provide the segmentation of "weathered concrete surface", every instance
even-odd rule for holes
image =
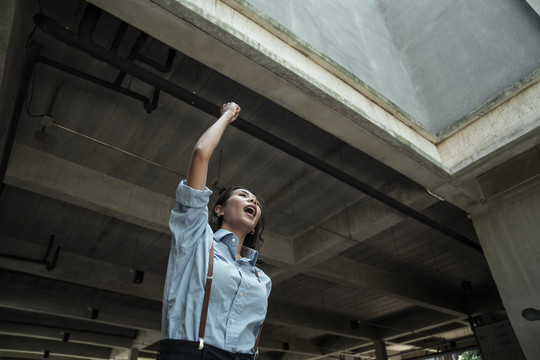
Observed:
[[[268,15],[279,26],[325,58],[357,78],[400,107],[420,124],[425,123],[423,110],[416,96],[414,88],[388,27],[377,0],[361,1],[352,0],[334,1],[329,0],[318,1],[315,7],[313,2],[280,0],[270,2],[262,0],[247,0],[246,2]]]
[[[529,5],[540,15],[540,0],[526,0]]]
[[[522,138],[528,134],[537,131],[540,127],[540,82],[536,82],[517,95],[485,114],[480,118],[439,144],[438,149],[446,167],[450,173],[456,173],[466,168],[481,159],[488,159],[496,154],[497,150],[516,142],[522,142]],[[526,150],[531,145],[523,143],[520,151]],[[512,152],[508,152],[506,156],[512,156]]]
[[[434,144],[349,84],[306,56],[306,52],[292,47],[240,13],[221,2],[205,1],[185,1],[157,0],[153,2],[145,0],[130,1],[128,6],[123,1],[109,2],[101,0],[91,0],[91,2],[190,56],[226,75],[308,120],[317,126],[376,158],[384,157],[394,167],[405,173],[407,169],[414,169],[414,178],[438,182],[432,173],[443,174],[440,157]]]
[[[329,0],[317,1],[315,6],[310,2],[281,0],[269,2],[262,0],[245,0],[249,4],[265,13],[277,23],[316,51],[340,66],[402,109],[416,122],[433,134],[443,134],[462,118],[535,70],[540,66],[540,22],[536,13],[523,1],[504,0],[458,1],[407,1],[378,0],[362,1],[348,0],[336,2]]]
[[[165,233],[169,232],[168,224],[169,214],[174,204],[173,198],[132,184],[112,177],[99,172],[20,144],[16,143],[13,149],[11,160],[6,173],[6,184],[26,189],[47,196],[51,196],[58,199],[99,212],[154,230]],[[265,247],[265,260],[270,263],[289,264],[294,263],[292,245],[283,237],[266,231],[265,237],[270,240]]]
[[[506,135],[504,126],[487,138],[485,134],[467,130],[462,136],[455,133],[438,149],[435,140],[408,122],[397,109],[393,111],[363,85],[348,78],[348,73],[340,72],[332,65],[323,61],[306,47],[294,42],[288,33],[279,32],[269,23],[261,25],[262,19],[252,19],[248,9],[235,0],[226,0],[222,2],[178,0],[139,0],[129,2],[129,6],[123,1],[109,2],[101,0],[91,0],[91,2],[159,39],[294,112],[315,125],[384,163],[467,211],[474,211],[479,199],[472,186],[465,190],[461,188],[464,182],[471,181],[471,177],[448,179],[455,172],[481,174],[483,162],[488,161],[491,168],[506,159],[499,160],[500,151],[521,140],[519,131]],[[521,101],[519,93],[505,105],[519,116],[530,109],[530,103]],[[540,128],[540,121],[527,117],[528,131]],[[513,119],[500,119],[499,124],[513,123]],[[480,115],[494,110],[490,102],[489,109]],[[494,124],[487,120],[487,127]]]
[[[0,83],[2,82],[4,74],[4,70],[9,40],[11,33],[12,24],[13,16],[15,9],[15,1],[2,1],[2,10],[0,13]]]
[[[16,10],[15,1],[7,0],[2,2],[0,20],[0,93],[0,144],[4,146],[4,139],[7,133],[9,118],[15,96],[13,89],[17,88],[24,51],[25,42],[30,30],[28,26],[19,22],[15,21],[16,15]],[[29,1],[25,1],[25,5],[28,5]]]
[[[523,310],[527,308],[540,309],[540,221],[540,183],[537,178],[526,186],[520,187],[499,197],[492,202],[487,210],[480,214],[473,216],[473,222],[490,268],[512,325],[527,359],[538,359],[540,355],[540,328],[537,323],[525,320],[521,315]]]

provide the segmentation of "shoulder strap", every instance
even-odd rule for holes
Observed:
[[[257,338],[255,344],[253,350],[256,355],[258,351],[258,345],[260,340],[263,324],[264,326],[264,320],[260,327]]]
[[[262,324],[261,324],[253,350],[256,355],[258,354],[258,345],[260,340],[263,324],[264,326],[264,320]],[[261,281],[258,274],[257,270],[254,266],[254,271],[257,278],[260,283]]]
[[[211,287],[213,279],[214,250],[214,245],[212,244],[210,251],[209,258],[209,262],[207,275],[207,279],[205,287],[205,293],[203,301],[203,306],[202,310],[199,331],[199,350],[202,350],[204,346],[204,339],[207,317]]]
[[[213,279],[214,250],[214,245],[212,244],[210,251],[206,285],[205,286],[205,293],[203,301],[203,307],[201,313],[201,317],[199,331],[199,350],[202,350],[204,347],[204,339],[207,317],[211,287]],[[258,344],[260,340],[261,333],[264,322],[262,323],[253,349],[256,354],[258,349]],[[255,275],[260,283],[260,279],[258,273],[256,269],[254,269]]]

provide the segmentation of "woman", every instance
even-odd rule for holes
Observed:
[[[267,301],[272,282],[261,270],[255,267],[258,254],[255,248],[262,240],[260,236],[263,229],[263,209],[256,196],[246,189],[238,187],[227,190],[217,201],[210,215],[211,227],[208,223],[208,201],[212,192],[206,187],[209,160],[217,146],[228,124],[236,120],[241,108],[233,102],[222,105],[220,118],[205,131],[196,144],[193,150],[186,179],[181,182],[176,191],[176,204],[171,213],[169,224],[173,235],[163,299],[162,338],[157,359],[252,359],[255,353],[262,323],[266,315]]]

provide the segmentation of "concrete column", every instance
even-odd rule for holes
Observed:
[[[376,360],[387,360],[388,358],[387,354],[386,347],[384,340],[375,340],[374,343],[375,352],[376,356]]]
[[[511,323],[520,344],[527,359],[540,359],[540,321],[528,321],[523,318],[522,313],[524,309],[531,308],[540,309],[540,181],[535,181],[522,186],[499,197],[489,202],[485,211],[472,216],[473,221],[487,260]]]
[[[129,360],[137,360],[138,358],[139,353],[139,349],[133,348],[132,348],[129,355]]]

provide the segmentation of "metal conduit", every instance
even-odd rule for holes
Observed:
[[[96,44],[87,36],[79,37],[74,33],[60,26],[52,19],[42,14],[37,14],[33,19],[41,30],[55,38],[90,55],[91,56],[149,84],[215,117],[220,117],[220,107],[213,104],[187,90],[180,87],[168,81],[107,49]],[[240,118],[231,125],[296,158],[333,177],[375,199],[424,224],[479,252],[483,253],[480,245],[464,236],[448,228],[415,210],[336,168],[291,144]],[[85,16],[100,16],[93,5],[89,5]]]
[[[141,101],[147,113],[150,113],[157,108],[157,99],[154,97],[151,101],[143,95],[137,93],[122,87],[118,84],[116,82],[112,83],[63,64],[43,56],[37,57],[37,62],[53,67],[57,69],[104,87],[115,91],[131,98]]]

